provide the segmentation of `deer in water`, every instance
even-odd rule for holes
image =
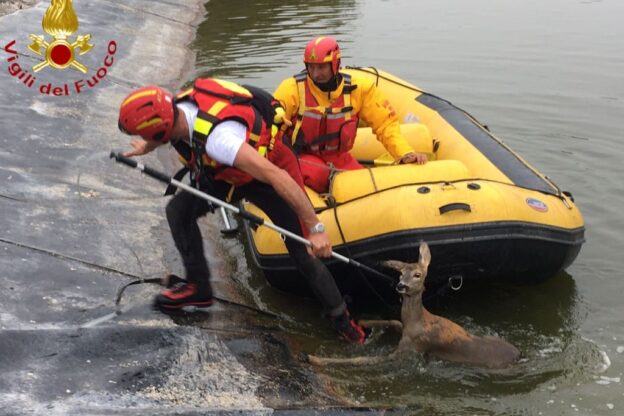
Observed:
[[[360,321],[361,325],[367,327],[393,327],[403,333],[397,349],[387,356],[377,357],[327,358],[308,355],[308,362],[317,365],[340,364],[362,365],[379,363],[396,358],[400,355],[409,352],[416,352],[422,354],[427,358],[435,358],[474,366],[492,368],[507,368],[519,359],[520,353],[516,347],[498,337],[473,335],[457,324],[445,318],[432,314],[423,306],[422,298],[424,283],[431,257],[428,245],[422,242],[419,249],[420,255],[418,263],[407,263],[395,260],[384,261],[383,264],[400,272],[401,276],[396,288],[402,296],[401,321],[393,320],[382,320]]]

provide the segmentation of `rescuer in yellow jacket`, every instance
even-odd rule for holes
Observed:
[[[274,96],[282,105],[285,111],[284,118],[293,123],[284,133],[289,137],[298,156],[305,184],[318,192],[327,192],[332,168],[339,171],[363,168],[348,152],[353,146],[360,117],[370,127],[389,153],[400,163],[414,163],[423,164],[427,162],[427,156],[414,151],[401,134],[397,117],[390,104],[371,81],[340,72],[340,50],[337,41],[330,37],[320,37],[308,42],[304,52],[304,62],[306,70],[283,81],[275,91]]]

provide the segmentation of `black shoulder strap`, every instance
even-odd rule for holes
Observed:
[[[209,90],[199,87],[198,88],[195,84],[194,89],[198,92],[216,97],[221,98],[230,102],[231,104],[236,105],[246,104],[251,102],[252,98],[250,97],[237,96],[233,96],[222,94]]]
[[[189,172],[190,172],[190,168],[185,166],[186,167],[183,167],[174,174],[173,179],[178,180],[176,181],[181,181],[185,175]],[[175,185],[171,184],[169,184],[166,189],[164,195],[165,196],[174,195],[178,188]]]
[[[257,113],[255,114],[259,114],[264,121],[266,125],[270,127],[273,123],[275,112],[273,105],[274,98],[271,94],[264,90],[258,87],[246,85],[242,86],[252,93],[253,97],[251,101],[251,105]]]
[[[344,80],[343,93],[345,94],[349,94],[353,91],[357,89],[358,86],[352,84],[352,78],[350,74],[340,73]]]

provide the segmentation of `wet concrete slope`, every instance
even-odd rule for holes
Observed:
[[[41,2],[30,8],[5,8],[6,15],[0,17],[1,66],[0,83],[0,372],[0,414],[22,415],[115,414],[195,414],[239,412],[257,414],[322,410],[345,411],[329,393],[322,393],[321,383],[308,368],[293,360],[280,318],[269,318],[225,303],[214,306],[212,313],[186,318],[172,318],[150,310],[150,300],[159,289],[142,284],[128,289],[123,300],[124,314],[89,328],[80,326],[111,313],[117,288],[135,277],[154,277],[166,270],[181,272],[163,216],[163,186],[109,160],[109,150],[128,147],[128,139],[116,130],[118,102],[134,87],[152,83],[178,88],[185,80],[185,74],[192,69],[192,55],[187,48],[205,11],[200,1],[86,0],[73,3],[81,26],[75,35],[90,33],[94,49],[75,58],[90,69],[84,74],[71,68],[56,70],[48,67],[34,74],[32,67],[44,59],[29,50],[29,34],[45,35],[40,22],[50,2]],[[240,300],[228,276],[232,263],[221,257],[217,248],[207,243],[219,296]],[[216,232],[214,220],[204,222],[205,232]],[[157,156],[149,156],[145,162],[161,167]]]

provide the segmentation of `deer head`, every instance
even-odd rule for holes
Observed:
[[[401,274],[400,280],[395,289],[402,295],[412,296],[420,294],[424,289],[424,281],[426,277],[428,268],[431,258],[429,247],[427,243],[421,242],[419,250],[419,261],[416,263],[407,263],[396,260],[383,261],[383,265],[394,269],[400,272]]]

